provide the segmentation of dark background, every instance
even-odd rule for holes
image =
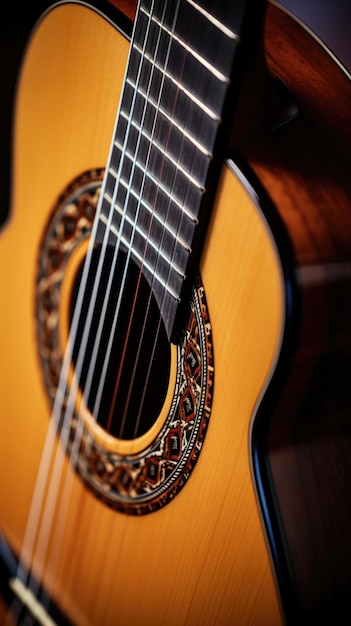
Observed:
[[[343,64],[350,73],[351,71],[351,0],[279,0],[278,4],[284,7],[296,16],[314,32]]]

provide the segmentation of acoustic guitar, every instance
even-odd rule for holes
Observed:
[[[349,623],[351,580],[351,383],[351,197],[349,163],[351,93],[350,76],[330,53],[288,13],[263,0],[141,0],[138,6],[117,2],[38,2],[11,14],[2,29],[2,223],[0,239],[1,349],[0,525],[1,529],[1,624],[150,625],[251,625]]]

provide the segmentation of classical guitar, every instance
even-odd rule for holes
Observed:
[[[251,625],[349,623],[351,580],[351,396],[351,192],[348,165],[351,99],[350,77],[333,56],[284,11],[261,0],[141,0],[138,5],[116,2],[36,2],[8,20],[1,41],[3,71],[2,160],[3,218],[0,236],[1,348],[0,526],[1,586],[0,620],[2,624],[151,625]]]

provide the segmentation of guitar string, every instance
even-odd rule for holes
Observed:
[[[114,571],[117,571],[118,567],[119,555],[120,549],[115,557],[115,566]],[[112,587],[114,586],[114,581],[111,580],[110,583],[111,590],[110,588],[111,595],[108,597],[113,597],[113,591]],[[106,606],[105,613],[105,617],[106,619],[109,609],[109,607],[107,603],[105,603],[105,608]],[[121,545],[120,541],[118,545],[120,546],[121,549]],[[106,544],[106,548],[107,550],[107,546]],[[126,528],[126,526],[123,527]]]
[[[133,370],[131,374],[125,405],[120,425],[119,436],[121,437],[123,433],[128,411],[137,369],[142,350],[143,341],[145,337],[147,320],[149,315],[152,301],[154,285],[156,281],[155,275],[157,271],[158,262],[161,256],[160,252],[164,239],[165,228],[163,228],[162,235],[158,242],[159,250],[156,256],[155,269],[154,275],[151,281],[143,318],[144,319],[139,338],[138,346],[136,352]],[[161,313],[165,297],[166,291],[165,289],[164,294],[159,307],[158,323],[155,332],[151,354],[149,357],[149,365],[145,373],[143,388],[140,395],[139,408],[134,425],[133,439],[137,435],[146,392],[148,388],[154,354],[157,346],[158,337],[161,330],[162,318]],[[144,257],[145,258],[148,245],[149,237],[153,223],[153,217],[157,206],[159,190],[159,185],[162,179],[163,171],[165,163],[174,112],[177,100],[177,94],[174,99],[167,136],[164,145],[161,164],[159,169],[158,178],[158,183],[153,202],[153,209],[145,244]],[[153,140],[156,130],[161,99],[163,91],[172,41],[170,40],[166,57],[165,68],[160,86],[157,107],[150,139],[148,160],[152,156]],[[165,214],[164,223],[167,223],[169,212],[170,200]],[[176,171],[174,169],[173,178],[173,182],[169,190],[171,196],[176,175]],[[125,340],[124,348],[126,348],[131,325],[129,325]],[[172,27],[172,31],[174,31],[179,6],[179,2]],[[123,366],[123,361],[125,357],[124,353],[119,366],[119,374]],[[116,381],[115,397],[117,392],[117,387],[119,384],[119,376]],[[142,276],[142,264],[139,274],[139,281]],[[133,303],[132,316],[133,316],[136,297]],[[110,419],[114,407],[112,404],[110,414]],[[155,63],[157,55],[156,50]],[[147,170],[148,163],[145,167]]]
[[[145,378],[144,388],[141,396],[139,413],[137,422],[139,421],[140,413],[144,398],[145,391],[147,386],[150,373],[150,369],[153,355],[151,355],[149,368]],[[136,357],[137,361],[138,360],[142,342],[142,337],[145,331],[145,324],[142,329],[142,330]],[[110,580],[110,593],[107,597],[113,597],[114,585],[114,581]],[[152,290],[152,284],[151,287],[147,307],[147,311],[144,320],[145,320],[150,306]],[[111,602],[110,607],[106,603],[105,618],[107,619],[109,608],[113,606]],[[156,336],[158,334],[162,320],[161,316],[160,314],[158,327],[156,332]],[[131,380],[129,388],[129,392],[127,398],[127,402],[133,386],[133,381]],[[118,571],[118,556],[115,560],[115,566],[114,571]],[[175,186],[176,172],[174,169],[174,173],[172,186]],[[168,214],[171,205],[169,201],[165,222],[167,220]],[[134,433],[134,438],[138,429],[138,425],[136,422]],[[165,147],[165,151],[167,151],[169,135],[168,135]],[[173,105],[175,109],[176,104],[177,96],[176,97]],[[179,81],[181,78],[182,72],[182,68],[179,75]],[[135,373],[135,369],[134,367],[132,378],[134,378]],[[154,350],[156,346],[156,339],[154,342]],[[175,255],[174,250],[173,249],[172,257]],[[160,246],[162,246],[162,240],[161,238]],[[162,303],[159,309],[162,310]],[[172,193],[172,187],[170,189],[170,193]],[[171,119],[174,115],[170,115]],[[179,225],[178,230],[181,229]],[[169,132],[170,134],[170,127]],[[182,218],[183,220],[183,213]]]
[[[139,428],[143,406],[145,401],[145,397],[151,374],[151,369],[162,323],[162,316],[160,315],[155,334],[155,338],[151,355],[145,377],[145,381],[139,404],[139,409],[134,428],[133,437],[135,438]],[[177,87],[174,99],[173,106],[170,116],[168,131],[164,149],[164,153],[167,153],[175,111],[177,105],[179,93],[179,88]],[[175,81],[180,84],[184,68],[185,58],[188,52],[184,51],[183,61],[179,69],[179,74]],[[172,196],[176,186],[177,170],[175,167],[172,182],[170,186],[170,197]],[[148,300],[145,319],[149,312],[151,304],[153,283],[152,283]],[[169,199],[164,221],[167,223],[171,209],[171,202]],[[138,358],[140,353],[145,330],[145,326],[143,326],[142,332],[138,348]],[[128,400],[132,391],[134,380],[136,366],[135,365],[129,389]],[[181,227],[181,223],[184,218],[184,214],[182,211],[178,228],[175,234],[178,235]],[[166,291],[164,291],[162,300],[159,306],[160,310],[163,310],[164,303],[166,296]],[[166,229],[163,230],[159,245],[161,249],[162,247],[165,235]],[[175,258],[176,237],[175,236],[171,260]],[[179,148],[177,162],[179,162],[179,157],[184,140],[184,134]],[[170,262],[168,271],[167,282],[169,279],[172,265]],[[164,72],[164,81],[167,72],[167,68],[165,65]],[[157,255],[156,270],[160,255],[160,254]],[[126,406],[125,413],[128,410]],[[186,204],[186,200],[183,202]]]
[[[74,387],[75,395],[77,394],[77,389],[79,388],[75,385]],[[55,499],[50,490],[51,501],[53,501]],[[74,402],[72,405],[72,409],[73,411],[73,407],[76,405],[76,401],[74,401]],[[71,421],[72,414],[70,414],[69,421]],[[67,385],[65,383],[65,390],[67,389]],[[68,429],[67,431],[67,435],[69,436]],[[71,394],[71,386],[70,388],[70,396]],[[76,432],[80,432],[78,428]],[[43,519],[45,520],[45,514]],[[79,427],[79,423],[78,421],[78,425]],[[44,526],[46,527],[46,523]],[[80,439],[80,437],[77,438]],[[60,412],[61,414],[61,409]],[[47,502],[49,501],[48,499]],[[63,406],[63,403],[62,404]],[[68,439],[67,440],[68,442]]]
[[[113,571],[117,571],[117,569],[119,558],[119,553],[121,549],[121,542],[119,542],[120,549],[116,555],[115,558],[115,562],[116,566]],[[105,604],[106,610],[105,612],[108,613],[108,610],[109,608],[107,604]],[[111,589],[111,594],[112,592],[112,586],[114,581],[110,581]],[[93,414],[96,414],[96,409],[94,409]],[[126,529],[126,525],[124,525],[124,529]],[[106,550],[108,549],[106,544]],[[171,43],[171,41],[169,46],[170,48]],[[168,53],[167,56],[168,58]],[[103,376],[102,378],[104,378]],[[161,91],[160,92],[161,94]],[[153,136],[153,133],[152,134]]]
[[[102,373],[92,413],[96,416],[99,411],[101,398],[103,393],[103,387],[106,376],[109,359],[111,355],[113,336],[116,328],[121,306],[121,300],[119,299],[116,306],[114,317],[111,327],[110,338],[106,351]],[[157,112],[154,117],[146,159],[139,197],[138,212],[140,209],[141,201],[146,180],[146,172],[150,164],[150,159],[152,147],[152,143],[156,127],[157,119]],[[131,260],[132,246],[137,229],[137,219],[135,219],[130,240],[131,244],[129,248],[127,258],[124,266],[124,270],[120,287],[121,297],[126,286],[128,266]],[[126,333],[123,352],[119,367],[116,384],[118,385],[120,377],[120,371],[123,366],[123,359],[125,355],[125,348],[128,337],[129,327]],[[145,251],[144,251],[138,275],[138,283],[135,292],[136,297],[140,280],[143,272],[143,264],[145,256]],[[150,92],[155,64],[154,64],[150,74],[149,85],[147,92],[148,97]],[[132,188],[132,182],[129,185],[127,195],[125,199],[125,205],[127,206]],[[144,113],[141,127],[142,129],[146,118],[147,106],[147,101],[146,99]],[[155,49],[155,57],[156,59],[160,41],[160,30],[158,39]],[[166,62],[167,64],[171,45],[171,41],[169,41],[168,48],[166,52]],[[135,305],[135,297],[131,309],[130,318],[132,318]],[[135,151],[135,164],[138,157],[139,143]],[[158,97],[160,101],[162,90],[162,86],[160,87]],[[151,223],[155,210],[155,206],[153,206],[152,212]],[[134,171],[133,169],[130,176],[130,181],[132,181]],[[162,19],[165,17],[166,5],[165,4]],[[145,249],[148,243],[148,236],[146,236],[146,240]],[[138,139],[141,140],[141,132]],[[173,19],[176,20],[176,13]],[[139,216],[137,211],[136,217]]]
[[[156,330],[153,351],[151,355],[148,369],[145,378],[144,386],[139,405],[139,410],[134,429],[133,438],[135,438],[138,431],[145,394],[147,390],[154,353],[157,343],[157,338],[160,330],[162,319],[160,314],[158,326]],[[190,4],[205,15],[213,24],[219,30],[223,31],[224,35],[232,40],[237,39],[237,35],[227,28],[218,20],[205,11],[194,2],[186,0]],[[128,408],[128,404],[132,391],[137,363],[141,349],[142,342],[145,331],[145,322],[142,330],[138,348],[136,361],[134,367],[130,383],[122,424],[122,430]],[[165,143],[164,155],[166,153],[168,145],[169,136],[173,122],[173,115],[178,95],[178,86],[181,80],[182,69],[178,77],[172,76],[177,85],[176,96],[174,101],[172,114],[169,115],[169,124],[167,140]],[[168,282],[171,270],[173,260],[176,253],[175,249],[177,237],[181,230],[181,221],[184,217],[183,212],[174,238],[173,249],[166,282]],[[177,169],[176,168],[179,161],[179,155],[175,164],[176,166],[174,170],[173,181],[169,188],[170,196],[171,197],[176,184]],[[148,301],[146,317],[150,308],[152,293],[152,288],[155,278],[153,278]],[[171,203],[169,202],[164,222],[167,223]],[[159,248],[162,249],[162,243],[166,231],[164,228],[159,244]],[[166,291],[164,291],[163,298],[159,307],[160,311],[162,309],[166,295]],[[190,165],[190,170],[197,157],[193,155]],[[160,253],[158,253],[155,265],[157,272],[157,264],[160,257]],[[221,74],[220,80],[227,80],[225,75]],[[182,134],[182,146],[185,140],[185,134]],[[168,70],[165,65],[164,72],[164,78]],[[183,204],[187,205],[187,193]],[[186,128],[186,120],[189,119],[190,113],[186,118],[184,127]],[[211,155],[207,152],[206,157],[211,159]],[[182,151],[181,146],[177,154],[180,155]],[[213,69],[215,74],[215,67],[209,64]],[[187,48],[185,46],[185,56],[187,52]],[[200,104],[195,99],[195,104]],[[190,182],[188,182],[188,187],[190,186]],[[204,68],[206,66],[204,61]]]
[[[140,334],[140,338],[133,370],[131,377],[130,384],[123,415],[121,422],[119,435],[121,435],[123,431],[129,403],[134,382],[136,370],[141,350],[142,343],[145,331],[145,323],[150,307],[153,290],[153,284],[156,279],[154,274],[152,281],[145,315],[144,316],[144,324]],[[139,423],[145,395],[148,385],[153,357],[153,353],[156,348],[158,337],[160,330],[162,319],[160,314],[157,330],[156,328],[154,343],[148,370],[147,370],[144,382],[144,386],[139,405],[139,410],[133,435],[134,439],[138,431]],[[108,424],[112,421],[113,404],[115,399],[117,389],[120,381],[119,376],[123,363],[130,327],[129,325],[125,340],[124,349],[120,365],[119,373],[117,377],[115,393],[112,404]],[[171,196],[176,177],[177,170],[174,168],[173,182],[170,188],[170,196]],[[160,250],[162,247],[162,242],[166,231],[163,228],[163,233],[159,245]],[[172,261],[175,256],[175,237],[171,259]],[[170,121],[168,133],[170,133],[173,117],[173,113],[170,117]],[[169,201],[166,215],[165,224],[167,221],[168,215],[170,208],[170,203]],[[167,71],[167,64],[166,62],[163,74],[163,82]],[[157,260],[155,264],[156,272],[157,270],[157,264],[160,257],[160,251],[157,256]],[[165,145],[164,154],[166,153],[169,134]],[[167,282],[169,277],[171,268],[171,264],[170,263],[168,273]],[[133,316],[135,300],[134,299],[132,310],[132,316]],[[162,311],[163,300],[158,308]],[[146,239],[145,250],[148,244],[148,236]],[[142,264],[139,274],[139,280],[142,272]],[[162,177],[162,169],[161,167],[160,176],[160,180]],[[155,197],[155,203],[156,203],[158,190]],[[174,102],[174,106],[175,108],[177,95]],[[163,299],[165,298],[166,292],[164,291]],[[180,227],[179,223],[177,234],[178,234]],[[165,162],[163,158],[162,168]],[[104,381],[104,375],[101,380]],[[177,82],[179,83],[180,75]],[[232,32],[228,34],[232,36]],[[151,134],[153,136],[154,129]],[[106,358],[106,363],[109,361]],[[152,141],[151,138],[150,147]]]
[[[121,543],[119,540],[119,549],[114,559],[115,567],[114,565],[113,571],[117,572],[120,558],[121,547]],[[113,606],[112,601],[110,604],[105,602],[104,604],[105,608],[104,615],[106,623],[109,616],[110,609]],[[115,589],[115,581],[110,578],[110,592],[106,595],[109,597],[113,597]],[[147,318],[148,310],[150,305],[152,285],[151,286],[150,294],[147,307],[147,311],[145,315],[144,320]],[[168,59],[171,43],[170,41],[165,67],[167,67]],[[140,338],[139,347],[137,351],[136,360],[139,356],[139,350],[141,345],[142,339]],[[156,118],[154,121],[153,130],[151,134],[152,135],[154,134],[154,130],[156,127]],[[159,93],[161,98],[162,90],[162,86]],[[143,326],[142,333],[143,334],[146,326]],[[159,317],[159,325],[161,321],[161,314]],[[145,381],[144,389],[147,384],[147,380]],[[126,523],[124,526],[124,533],[126,529]],[[130,384],[130,391],[132,387],[132,383]],[[149,377],[147,373],[146,380]],[[155,340],[154,345],[155,348],[156,342]],[[108,549],[106,544],[106,551]],[[151,141],[150,143],[150,149],[151,147]],[[136,434],[134,430],[134,436]],[[155,117],[157,117],[157,112]],[[135,428],[137,429],[137,424]],[[128,396],[127,401],[128,403]],[[122,424],[123,426],[123,419]],[[175,25],[175,19],[174,22]],[[152,355],[151,358],[152,361]],[[95,414],[95,408],[94,411]]]
[[[76,452],[75,457],[76,457],[73,461],[73,465],[76,465],[78,458],[77,454],[78,454],[79,443],[80,437],[78,437],[76,443],[75,441],[76,447]],[[110,283],[107,290],[108,291],[110,291],[111,287],[111,281]],[[112,276],[113,274],[113,270],[112,268],[111,275]],[[104,319],[104,314],[102,314],[102,319]],[[72,452],[74,451],[74,447],[73,445]],[[96,344],[100,343],[97,340]],[[93,357],[92,361],[96,360]],[[98,339],[99,337],[99,332],[97,338]],[[84,393],[83,396],[85,394],[85,390],[84,389]],[[115,256],[117,259],[117,254]],[[105,299],[107,302],[107,297]],[[112,215],[113,211],[113,210],[111,212]],[[115,265],[115,262],[112,264]],[[113,208],[113,204],[112,206],[112,210]]]
[[[74,387],[75,393],[77,391],[77,387]],[[52,497],[51,499],[53,500],[55,498]],[[70,414],[70,420],[72,416]],[[77,431],[78,432],[79,432],[78,428]],[[73,403],[72,406],[73,408]],[[71,388],[70,389],[71,391]],[[75,402],[74,403],[75,405]]]
[[[123,430],[128,408],[128,403],[130,399],[137,366],[140,355],[142,343],[145,332],[145,323],[151,304],[153,290],[153,286],[156,280],[155,273],[152,280],[144,318],[144,324],[140,334],[139,344],[133,370],[130,381],[129,389],[120,428],[120,437]],[[144,384],[139,405],[139,409],[134,429],[133,437],[134,439],[138,431],[141,414],[150,376],[153,355],[157,345],[158,337],[161,328],[162,318],[160,314],[157,327],[155,333],[155,338],[153,344],[153,348],[144,380]],[[168,133],[163,150],[163,154],[159,177],[160,182],[162,179],[162,171],[165,161],[165,155],[167,151],[169,138],[173,122],[173,118],[178,96],[182,70],[181,69],[178,77],[173,77],[177,87],[176,94],[173,105],[173,111],[168,117]],[[184,212],[182,212],[177,231],[174,236],[174,242],[166,282],[167,285],[171,272],[172,262],[175,258],[176,253],[175,248],[177,237],[180,231],[182,221],[184,218]],[[169,198],[171,198],[176,183],[177,169],[177,165],[179,162],[179,155],[173,172],[173,182],[169,183]],[[166,77],[170,77],[167,68],[168,62],[164,64],[163,77],[163,83]],[[167,209],[164,220],[165,225],[167,222],[171,205],[171,200],[169,200]],[[159,250],[162,249],[162,244],[166,230],[164,227],[159,243]],[[167,291],[164,290],[163,297],[159,306],[159,310],[162,310]],[[161,255],[158,251],[155,266],[156,270]],[[157,201],[157,195],[159,188],[157,188],[154,203],[155,205]],[[188,52],[185,47],[184,58]],[[144,247],[146,248],[148,244],[148,237]],[[184,133],[183,135],[182,142],[184,141]],[[181,149],[178,150],[180,155]],[[184,203],[186,206],[186,199]]]
[[[55,498],[53,495],[51,498],[52,502],[53,500],[54,502]],[[51,491],[52,495],[54,492],[55,491],[57,490],[55,490]],[[78,437],[78,442],[80,438],[81,437]],[[79,431],[77,428],[77,432],[79,432]],[[55,544],[56,546],[56,541]],[[75,390],[76,392],[76,389]]]
[[[75,377],[71,384],[63,422],[60,435],[60,416],[65,403],[65,398],[72,361],[72,347],[77,329],[79,318],[79,310],[82,304],[84,292],[83,286],[86,285],[91,262],[94,241],[98,224],[98,218],[94,223],[91,240],[88,250],[75,310],[70,330],[69,339],[67,343],[51,417],[37,476],[24,537],[20,554],[16,577],[25,583],[27,587],[33,589],[35,594],[37,586],[30,569],[32,564],[39,530],[43,525],[42,512],[45,492],[49,491],[52,503],[56,500],[58,486],[54,489],[48,489],[49,475],[52,484],[53,474],[61,475],[63,462],[60,462],[60,472],[57,467],[52,468],[53,454],[58,433],[60,437],[61,448],[65,453],[68,448],[70,425],[73,416],[74,400],[72,403],[72,389],[77,397],[78,388]],[[90,302],[94,302],[98,284],[97,280]],[[108,234],[108,228],[106,228],[107,237],[103,240],[107,242]],[[102,199],[99,206],[101,211]],[[91,317],[92,306],[89,311]],[[50,517],[54,516],[52,511]],[[47,535],[45,542],[49,539]],[[57,465],[57,456],[55,458]]]
[[[156,261],[154,265],[155,270],[150,284],[149,295],[146,306],[144,316],[144,323],[140,333],[139,342],[134,363],[134,367],[131,376],[129,384],[129,388],[120,425],[119,437],[121,437],[124,429],[128,408],[141,350],[143,340],[146,330],[146,322],[150,309],[154,285],[157,280],[157,267],[161,254],[163,238],[167,228],[164,227],[162,236],[158,243],[158,251],[156,255]],[[150,158],[152,158],[151,150],[155,145],[154,140],[160,108],[161,98],[167,72],[170,50],[172,39],[169,41],[166,59],[163,64],[162,80],[159,89],[158,101],[155,105],[156,112],[154,117],[154,121],[151,132],[147,131],[147,135],[149,140],[149,149],[145,167],[147,171]],[[142,276],[143,265],[150,239],[149,235],[152,227],[159,194],[159,186],[162,180],[162,173],[165,162],[165,156],[168,146],[169,132],[163,148],[162,162],[158,174],[158,179],[152,207],[151,216],[145,243],[143,256],[139,273],[139,282]],[[139,424],[139,417],[142,410],[143,399],[145,395],[145,391],[148,386],[151,365],[153,357],[151,354],[150,361],[150,366],[147,371],[144,381],[143,391],[141,395],[140,406],[137,419],[135,423],[133,437],[137,435]],[[125,356],[125,350],[119,366],[119,371],[116,382],[115,394],[111,407],[107,430],[112,419],[113,405],[119,383],[119,377]],[[159,320],[154,337],[152,354],[156,347],[161,326],[162,317],[159,313]],[[174,22],[171,28],[171,32],[175,33],[175,25],[180,3],[178,3],[174,18]],[[126,349],[130,328],[130,324],[126,334],[124,349]],[[157,63],[157,50],[153,60],[153,70]],[[172,194],[172,184],[169,187],[169,198]],[[163,221],[165,225],[167,222],[168,210]],[[143,187],[147,182],[144,173],[143,182]],[[169,266],[170,268],[174,257],[172,254]],[[169,127],[170,129],[172,122],[172,116],[171,114]],[[132,308],[132,318],[135,304],[135,299]],[[144,132],[142,124],[140,128],[140,133]],[[158,308],[162,310],[163,300]],[[163,298],[165,298],[166,290],[164,290],[164,294]],[[170,199],[168,205],[170,207]]]
[[[98,414],[100,405],[107,368],[112,349],[112,341],[121,307],[121,298],[119,298],[115,310],[114,319],[110,329],[110,340],[106,349],[104,363],[95,402],[92,412],[94,416]],[[129,261],[130,263],[132,245],[129,249],[125,264],[125,268],[121,282],[120,291],[121,297],[126,286],[127,272]],[[152,142],[156,126],[157,118],[157,113],[154,119],[145,167],[145,173],[147,169],[152,147]],[[139,207],[140,209],[143,188],[146,179],[146,175],[144,172],[140,194]],[[132,183],[130,183],[125,201],[126,211],[129,198],[132,187]],[[133,242],[136,231],[136,224],[137,220],[135,220],[131,238],[131,245]],[[160,40],[160,30],[155,48],[155,58],[156,58]],[[151,88],[154,66],[149,79],[149,87],[147,91],[148,95]],[[168,58],[172,41],[168,42],[168,50],[166,53],[166,63],[168,63]],[[143,265],[141,264],[139,271],[139,282],[142,275]],[[145,119],[146,109],[147,105],[145,104],[142,127]],[[179,0],[174,17],[175,24],[179,4]],[[90,391],[85,385],[84,390],[84,396]],[[135,161],[137,160],[138,152],[138,146],[135,151]],[[123,365],[123,355],[121,356],[120,370]],[[89,432],[91,442],[95,434]],[[162,21],[166,11],[166,5],[164,6]],[[132,305],[131,318],[133,315],[134,299]],[[133,178],[133,169],[130,175],[130,182]],[[162,89],[159,89],[159,100],[161,97]],[[117,376],[117,385],[119,381],[119,373]],[[128,329],[126,334],[128,336]],[[138,290],[138,285],[136,291]]]
[[[113,331],[110,335],[110,339],[103,368],[103,374],[100,379],[101,381],[96,398],[96,401],[93,410],[93,414],[96,415],[99,410],[99,404],[103,390],[103,384],[105,379],[106,371],[112,346]],[[145,169],[147,171],[148,162],[150,155],[152,146],[152,142],[156,126],[157,119],[157,115],[156,113],[152,129]],[[119,306],[119,301],[116,308],[115,317],[113,321],[112,328],[115,330]],[[121,293],[122,293],[125,285],[126,275],[126,270],[122,278]],[[165,67],[167,67],[168,60],[171,43],[171,40],[169,43],[169,49],[166,54],[166,62]],[[145,172],[144,175],[141,189],[140,198],[142,195],[142,190],[145,183]],[[136,223],[134,226],[133,233],[131,240],[132,242],[136,231]],[[129,249],[129,254],[125,267],[126,269],[128,261],[129,263],[131,253]],[[139,272],[139,281],[142,274],[142,263]],[[159,91],[159,100],[161,96],[162,87]],[[123,355],[122,357],[120,367],[123,365]],[[119,381],[119,375],[117,375],[117,385]],[[157,54],[157,47],[156,49],[155,59]],[[132,310],[135,303],[133,301]],[[121,428],[123,430],[123,420]],[[174,19],[175,21],[177,12],[176,13]],[[159,109],[159,102],[157,107]],[[137,157],[137,151],[136,153],[136,159]],[[127,202],[129,196],[127,196]],[[130,192],[131,186],[129,190]]]
[[[111,328],[115,330],[121,307],[122,296],[126,286],[127,272],[131,257],[132,246],[136,231],[136,225],[137,219],[135,219],[131,237],[131,244],[129,247],[127,257],[124,265],[124,269],[120,289],[120,295],[117,302],[114,316]],[[95,415],[98,413],[103,391],[103,386],[112,349],[113,332],[110,332],[110,338],[105,355],[106,355],[104,362],[100,379],[100,384],[98,388],[92,413]],[[132,188],[132,183],[129,183],[125,200],[125,212],[126,212]],[[136,217],[138,217],[138,211],[140,210],[142,193],[145,183],[146,176],[144,172],[140,193],[140,197]],[[129,180],[132,181],[135,168],[135,161],[130,174]],[[144,123],[147,110],[146,101],[145,103],[142,121]],[[154,67],[150,75],[148,92],[150,91]],[[136,158],[141,138],[141,133],[135,150]],[[146,170],[151,148],[151,141],[150,143],[146,163],[145,172]],[[142,262],[139,272],[139,282],[142,272]],[[160,32],[156,46],[156,52],[158,47],[160,39]],[[154,122],[152,134],[153,135],[156,121]],[[112,202],[112,212],[114,209],[114,202]],[[86,396],[87,385],[84,391]],[[118,180],[115,187],[118,188]],[[122,356],[121,363],[123,362],[123,354]],[[115,262],[113,262],[113,267],[115,266]],[[93,370],[91,370],[91,375],[93,374]],[[119,373],[116,378],[119,379]],[[91,360],[94,362],[94,358]]]

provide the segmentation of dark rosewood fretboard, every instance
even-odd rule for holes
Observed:
[[[239,35],[248,3],[208,2],[199,3],[192,0],[164,1],[141,0],[134,30],[128,67],[113,144],[108,165],[97,237],[99,244],[108,236],[113,246],[119,246],[142,270],[158,303],[168,336],[171,334],[199,218],[228,89],[233,78],[234,63],[240,40]]]

